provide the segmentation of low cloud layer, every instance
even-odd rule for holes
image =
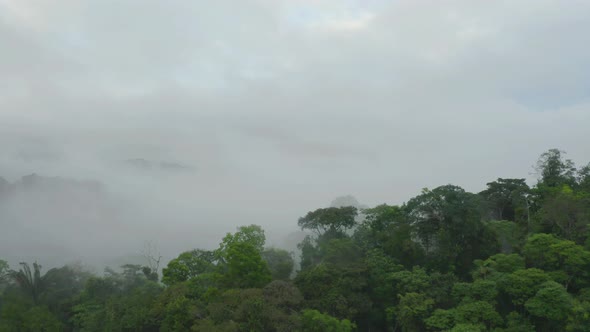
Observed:
[[[104,243],[123,243],[119,252],[129,252],[146,240],[157,239],[171,255],[182,249],[213,245],[223,233],[245,223],[263,224],[279,246],[284,235],[296,230],[296,218],[317,207],[326,206],[336,195],[352,194],[365,204],[402,203],[423,188],[453,183],[475,192],[497,177],[527,177],[533,182],[532,165],[542,151],[558,146],[580,164],[590,161],[588,133],[590,126],[590,53],[586,33],[590,28],[590,3],[582,2],[538,1],[477,3],[470,1],[281,1],[259,0],[233,1],[58,1],[0,0],[0,175],[12,182],[29,173],[100,181],[114,197],[126,203],[127,210],[116,228],[105,221]],[[194,167],[194,171],[180,174],[132,169],[125,161],[136,159]],[[83,245],[70,239],[86,234],[57,233],[50,242],[71,247]],[[3,221],[3,230],[27,221],[18,219]]]

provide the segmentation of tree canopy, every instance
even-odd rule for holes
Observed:
[[[402,205],[384,204],[366,208],[350,197],[339,198],[330,206],[303,213],[297,224],[307,233],[295,254],[279,247],[267,247],[264,229],[257,225],[241,226],[221,239],[217,248],[186,249],[159,271],[158,264],[129,264],[107,269],[101,275],[89,272],[77,264],[44,270],[40,264],[23,262],[12,269],[6,261],[0,259],[0,331],[339,331],[470,331],[514,332],[551,331],[590,331],[590,165],[577,169],[571,160],[565,159],[563,151],[552,149],[542,154],[537,164],[539,180],[531,186],[522,178],[498,178],[486,183],[478,193],[471,193],[458,186],[449,184],[423,190]]]

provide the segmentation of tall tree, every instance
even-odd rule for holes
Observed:
[[[238,227],[238,231],[234,233],[227,233],[223,239],[217,252],[222,254],[231,244],[238,243],[248,243],[254,247],[259,253],[263,251],[266,239],[264,231],[259,225],[250,225],[248,226],[242,226]]]
[[[282,249],[274,248],[270,248],[262,251],[262,256],[265,262],[267,263],[272,275],[273,279],[278,280],[288,280],[291,276],[294,266],[294,261],[292,255],[287,251]]]
[[[10,275],[10,269],[9,264],[5,261],[0,259],[0,285],[2,285]]]
[[[582,167],[578,170],[578,187],[580,190],[590,194],[590,164],[589,162],[586,166]]]
[[[565,185],[573,186],[576,182],[576,169],[574,163],[569,159],[564,159],[565,152],[558,149],[551,149],[541,154],[541,155],[537,162],[536,169],[540,176],[539,181],[541,185],[548,187],[558,187]]]
[[[434,300],[421,293],[410,292],[403,295],[399,295],[399,303],[393,311],[392,313],[395,317],[396,324],[401,327],[401,331],[406,332],[417,331],[421,331],[425,330],[424,318],[428,317],[433,308]],[[397,327],[393,330],[397,330]]]
[[[224,254],[225,268],[223,277],[224,283],[228,288],[257,288],[262,287],[269,283],[272,279],[271,273],[266,262],[263,259],[260,252],[251,243],[245,242],[236,242],[230,244],[227,248]]]
[[[262,255],[265,242],[264,230],[259,225],[251,225],[239,227],[237,232],[232,234],[228,233],[223,239],[219,247],[216,251],[216,257],[218,260],[218,271],[222,276],[222,283],[228,288],[239,288],[262,287],[272,280],[272,276],[267,263],[263,260]]]
[[[540,285],[540,288],[533,297],[526,301],[525,306],[528,312],[539,319],[537,326],[539,331],[553,331],[562,330],[564,321],[566,320],[572,309],[572,300],[571,295],[567,293],[563,286],[553,281],[548,281]]]
[[[167,285],[170,285],[186,281],[201,274],[212,272],[215,266],[215,256],[214,252],[200,249],[193,250],[182,253],[176,258],[170,261],[166,267],[162,271],[163,275],[162,282]]]
[[[552,233],[574,241],[580,244],[584,243],[588,236],[590,221],[590,195],[574,192],[568,185],[561,188],[555,188],[549,196],[544,199],[535,219],[538,223],[539,231],[547,233]]]
[[[455,271],[460,274],[464,274],[468,272],[474,259],[481,258],[492,253],[496,250],[498,245],[494,234],[483,225],[479,199],[477,195],[466,192],[461,187],[450,185],[444,185],[431,190],[424,189],[421,195],[411,199],[407,204],[408,216],[418,239],[429,257],[431,265],[442,272]]]
[[[530,190],[524,179],[507,179],[499,178],[495,181],[487,183],[487,189],[481,192],[480,194],[490,206],[492,219],[499,220],[505,220],[514,221],[526,219],[529,213],[527,197]]]
[[[32,300],[35,305],[38,304],[39,296],[43,289],[44,284],[43,279],[40,272],[41,266],[37,262],[33,263],[33,271],[27,262],[20,262],[21,268],[19,271],[13,271],[12,276],[21,289],[25,292],[30,295]]]
[[[359,212],[356,207],[349,206],[347,207],[334,207],[317,209],[317,210],[309,212],[303,217],[299,219],[298,224],[302,229],[307,229],[315,232],[319,236],[323,236],[326,232],[335,233],[342,233],[348,229],[352,228],[355,224],[355,218]]]
[[[415,241],[414,227],[412,225],[404,207],[386,205],[386,203],[372,208],[363,210],[365,215],[365,219],[359,228],[355,233],[355,237],[367,248],[379,248],[385,253],[402,263],[406,268],[410,268],[415,265],[420,265],[423,263],[424,251],[420,244]]]
[[[590,286],[590,252],[585,250],[582,246],[576,244],[572,241],[564,240],[558,238],[551,234],[534,234],[527,239],[527,242],[523,249],[523,253],[529,266],[539,268],[551,274],[553,279],[562,283],[565,288],[577,290]]]

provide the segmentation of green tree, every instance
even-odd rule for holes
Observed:
[[[202,331],[234,330],[241,331],[301,331],[298,311],[302,298],[295,287],[285,281],[273,281],[263,289],[235,289],[227,290],[208,305],[206,310],[209,312],[208,321],[198,322],[193,326],[193,330]]]
[[[399,302],[393,311],[395,318],[396,324],[400,326],[403,331],[420,331],[424,330],[424,319],[430,315],[434,305],[434,300],[423,294],[411,292],[403,295],[399,295]]]
[[[0,282],[4,282],[6,278],[8,278],[10,274],[10,268],[8,263],[4,260],[1,260],[0,258]]]
[[[188,280],[204,273],[208,273],[213,271],[215,267],[215,254],[211,251],[197,249],[195,250],[189,251],[182,253],[176,258],[172,260],[168,263],[167,267],[162,270],[163,275],[162,282],[167,285],[171,285]]]
[[[369,312],[372,304],[370,299],[366,291],[367,287],[367,280],[363,268],[359,269],[343,269],[329,264],[323,263],[304,270],[299,273],[294,280],[295,284],[300,290],[304,297],[306,307],[318,310],[339,318],[355,319]]]
[[[243,288],[262,287],[272,280],[272,276],[267,263],[262,257],[265,240],[264,230],[260,226],[254,225],[239,227],[237,232],[232,234],[228,233],[223,239],[219,247],[215,252],[215,257],[218,261],[215,275],[219,276],[220,282],[226,289],[233,288]]]
[[[495,281],[478,279],[472,283],[460,282],[454,284],[452,294],[457,303],[468,303],[481,301],[495,304],[496,298],[499,292]]]
[[[25,331],[54,332],[63,331],[63,326],[61,322],[45,307],[36,306],[28,310],[28,311],[25,315],[24,323],[23,326]]]
[[[424,251],[421,245],[415,241],[414,229],[408,217],[404,208],[384,204],[373,208],[362,210],[365,215],[365,220],[360,227],[355,233],[355,237],[360,243],[364,242],[363,246],[368,249],[377,248],[397,260],[407,268],[411,268],[415,265],[422,265],[424,257]],[[359,238],[364,235],[364,239]]]
[[[248,243],[252,246],[259,252],[263,251],[266,239],[264,231],[260,226],[256,225],[251,225],[247,226],[242,226],[238,227],[238,231],[234,233],[228,233],[223,239],[218,250],[222,258],[224,253],[230,245],[236,243]]]
[[[461,323],[456,325],[448,332],[481,332],[486,331],[486,330],[485,326],[480,324]]]
[[[586,332],[590,331],[590,301],[587,300],[589,299],[581,297],[573,300],[573,304],[567,320],[566,331]]]
[[[527,229],[521,225],[511,221],[501,220],[494,220],[485,223],[485,227],[494,234],[500,247],[501,252],[507,254],[520,251],[523,244]]]
[[[206,317],[206,304],[199,301],[194,297],[189,282],[185,282],[175,284],[165,288],[161,294],[156,298],[150,310],[150,314],[159,324],[159,331],[189,331],[199,318],[202,320]]]
[[[194,302],[188,298],[183,296],[176,297],[166,304],[164,318],[160,327],[160,331],[165,332],[174,332],[189,331],[196,322],[195,314],[198,310]]]
[[[302,320],[302,332],[352,332],[355,328],[355,324],[346,319],[340,320],[336,318],[326,314],[324,314],[316,310],[305,309],[302,313],[301,322]]]
[[[8,286],[11,280],[10,275],[11,277],[11,271],[9,265],[6,261],[0,259],[0,296],[2,292],[7,286]]]
[[[561,282],[566,289],[572,288],[579,289],[586,286],[590,286],[590,252],[585,250],[582,246],[575,244],[573,241],[561,240],[550,234],[535,234],[529,237],[523,251],[529,266],[537,267],[549,272],[555,280]]]
[[[272,280],[272,276],[267,264],[262,258],[260,252],[257,247],[248,242],[236,242],[228,245],[223,256],[226,263],[223,275],[223,281],[227,288],[243,288],[262,287]]]
[[[479,193],[488,203],[491,210],[491,218],[497,220],[505,220],[514,221],[525,220],[528,216],[528,204],[527,197],[530,191],[530,187],[526,184],[525,179],[507,179],[499,178],[495,181],[487,183],[487,189]]]
[[[316,245],[316,242],[311,236],[307,235],[297,246],[301,252],[300,259],[300,268],[303,270],[311,267],[320,263],[323,257],[321,252],[319,246]]]
[[[482,258],[496,251],[498,245],[494,235],[483,226],[479,198],[479,196],[465,192],[462,188],[451,185],[445,185],[432,190],[424,189],[422,194],[410,200],[407,205],[410,219],[415,230],[415,234],[424,248],[430,260],[428,265],[442,272],[454,271],[459,275],[464,275],[468,273],[474,259]]]
[[[578,186],[579,190],[584,192],[586,193],[590,193],[590,164],[589,162],[586,166],[582,167],[578,170]]]
[[[399,294],[403,294],[413,292],[421,292],[425,290],[429,287],[430,283],[430,278],[428,274],[425,269],[415,266],[411,271],[405,270],[397,272],[391,273],[389,277],[389,281],[395,284],[395,293]]]
[[[539,182],[541,186],[550,187],[560,187],[563,185],[573,186],[575,182],[576,169],[574,163],[569,159],[564,159],[565,152],[558,149],[551,149],[541,154],[537,162],[536,169],[540,176]]]
[[[371,326],[381,330],[386,330],[388,326],[386,312],[386,308],[394,306],[397,302],[395,295],[395,283],[390,281],[390,274],[397,272],[402,271],[403,267],[381,250],[374,249],[367,252],[364,261],[367,267],[368,277],[367,281],[368,291],[370,298],[373,303],[369,317]]]
[[[38,304],[39,295],[43,290],[44,285],[40,270],[41,270],[41,266],[37,262],[33,263],[33,269],[32,271],[28,263],[20,262],[21,268],[19,271],[15,271],[11,273],[12,277],[21,289],[30,296],[34,304]]]
[[[274,280],[264,287],[263,291],[263,295],[266,302],[276,307],[284,309],[288,311],[298,311],[300,308],[303,301],[303,296],[297,287],[291,282],[280,280]]]
[[[525,306],[528,312],[541,319],[541,323],[536,326],[546,325],[545,330],[554,330],[556,329],[563,330],[564,323],[571,311],[573,303],[571,297],[567,292],[564,287],[553,281],[549,281],[542,284],[536,293],[535,296],[526,301]]]
[[[495,309],[494,305],[486,301],[475,301],[462,304],[455,308],[455,321],[459,324],[471,324],[480,326],[484,326],[486,330],[502,325],[503,320],[499,313]]]
[[[524,269],[525,267],[525,263],[524,258],[517,254],[496,254],[485,260],[474,260],[474,268],[472,272],[472,277],[474,280],[483,279],[497,280],[507,273],[511,273],[517,270]]]
[[[531,323],[527,317],[518,313],[513,311],[509,313],[506,317],[506,328],[499,328],[494,331],[501,332],[535,332],[536,330],[535,326]]]
[[[76,299],[83,290],[86,283],[92,275],[86,271],[79,265],[67,265],[59,268],[54,268],[47,271],[43,277],[43,281],[44,285],[43,290],[39,295],[39,302],[43,305],[68,328],[71,327],[70,321],[73,315],[73,310],[72,308],[75,304]]]
[[[364,209],[363,212],[365,215],[365,219],[364,223],[369,225],[370,229],[377,234],[384,231],[391,225],[397,223],[404,222],[406,218],[403,209],[398,206],[391,206],[386,204],[382,204],[377,206],[373,208]]]
[[[111,269],[105,269],[105,277],[91,277],[86,283],[83,291],[78,297],[73,309],[73,315],[71,319],[75,328],[84,331],[153,331],[157,325],[156,319],[151,313],[151,308],[162,291],[161,285],[149,279],[142,271],[142,265],[127,264],[122,266],[122,272],[117,272]]]
[[[552,233],[561,237],[574,241],[579,244],[583,244],[588,237],[590,218],[590,196],[586,194],[575,193],[569,186],[564,186],[559,188],[554,189],[552,195],[545,198],[535,218],[538,224],[539,230],[546,233]]]
[[[436,309],[431,316],[425,319],[425,323],[428,328],[432,330],[437,330],[446,331],[451,329],[455,325],[456,317],[454,309],[447,310],[443,309]]]
[[[271,272],[272,278],[280,280],[286,280],[290,279],[294,266],[294,261],[292,255],[288,251],[281,249],[274,248],[270,248],[262,251],[262,256],[264,260],[267,264]]]
[[[529,269],[517,270],[501,279],[498,282],[499,289],[508,294],[515,305],[524,305],[527,300],[534,296],[544,282],[549,281],[550,279],[549,275],[540,269],[530,268]]]
[[[438,309],[434,311],[433,315],[425,320],[426,325],[432,329],[437,330],[451,331],[458,330],[463,331],[468,326],[476,326],[479,328],[473,331],[489,331],[504,324],[501,315],[495,309],[494,305],[487,301],[462,301],[463,303],[456,307],[448,310]]]
[[[308,213],[303,217],[299,219],[298,224],[303,230],[307,229],[315,232],[319,236],[323,236],[326,232],[335,233],[342,233],[348,229],[352,228],[356,223],[355,218],[359,212],[356,207],[349,206],[347,207],[338,207],[322,208]]]

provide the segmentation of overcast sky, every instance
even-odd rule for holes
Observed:
[[[327,205],[335,196],[351,194],[364,204],[399,204],[418,194],[421,188],[452,183],[477,192],[496,177],[526,177],[533,181],[532,166],[541,152],[557,146],[580,165],[590,160],[590,1],[522,1],[250,0],[228,1],[0,0],[0,176],[13,180],[27,173],[98,179],[114,191],[132,195],[148,192],[161,205],[185,205],[220,217],[227,232],[243,222],[296,227],[296,218],[309,210]],[[118,168],[120,161],[133,158],[172,162],[196,167],[197,171],[179,178],[137,175]]]

